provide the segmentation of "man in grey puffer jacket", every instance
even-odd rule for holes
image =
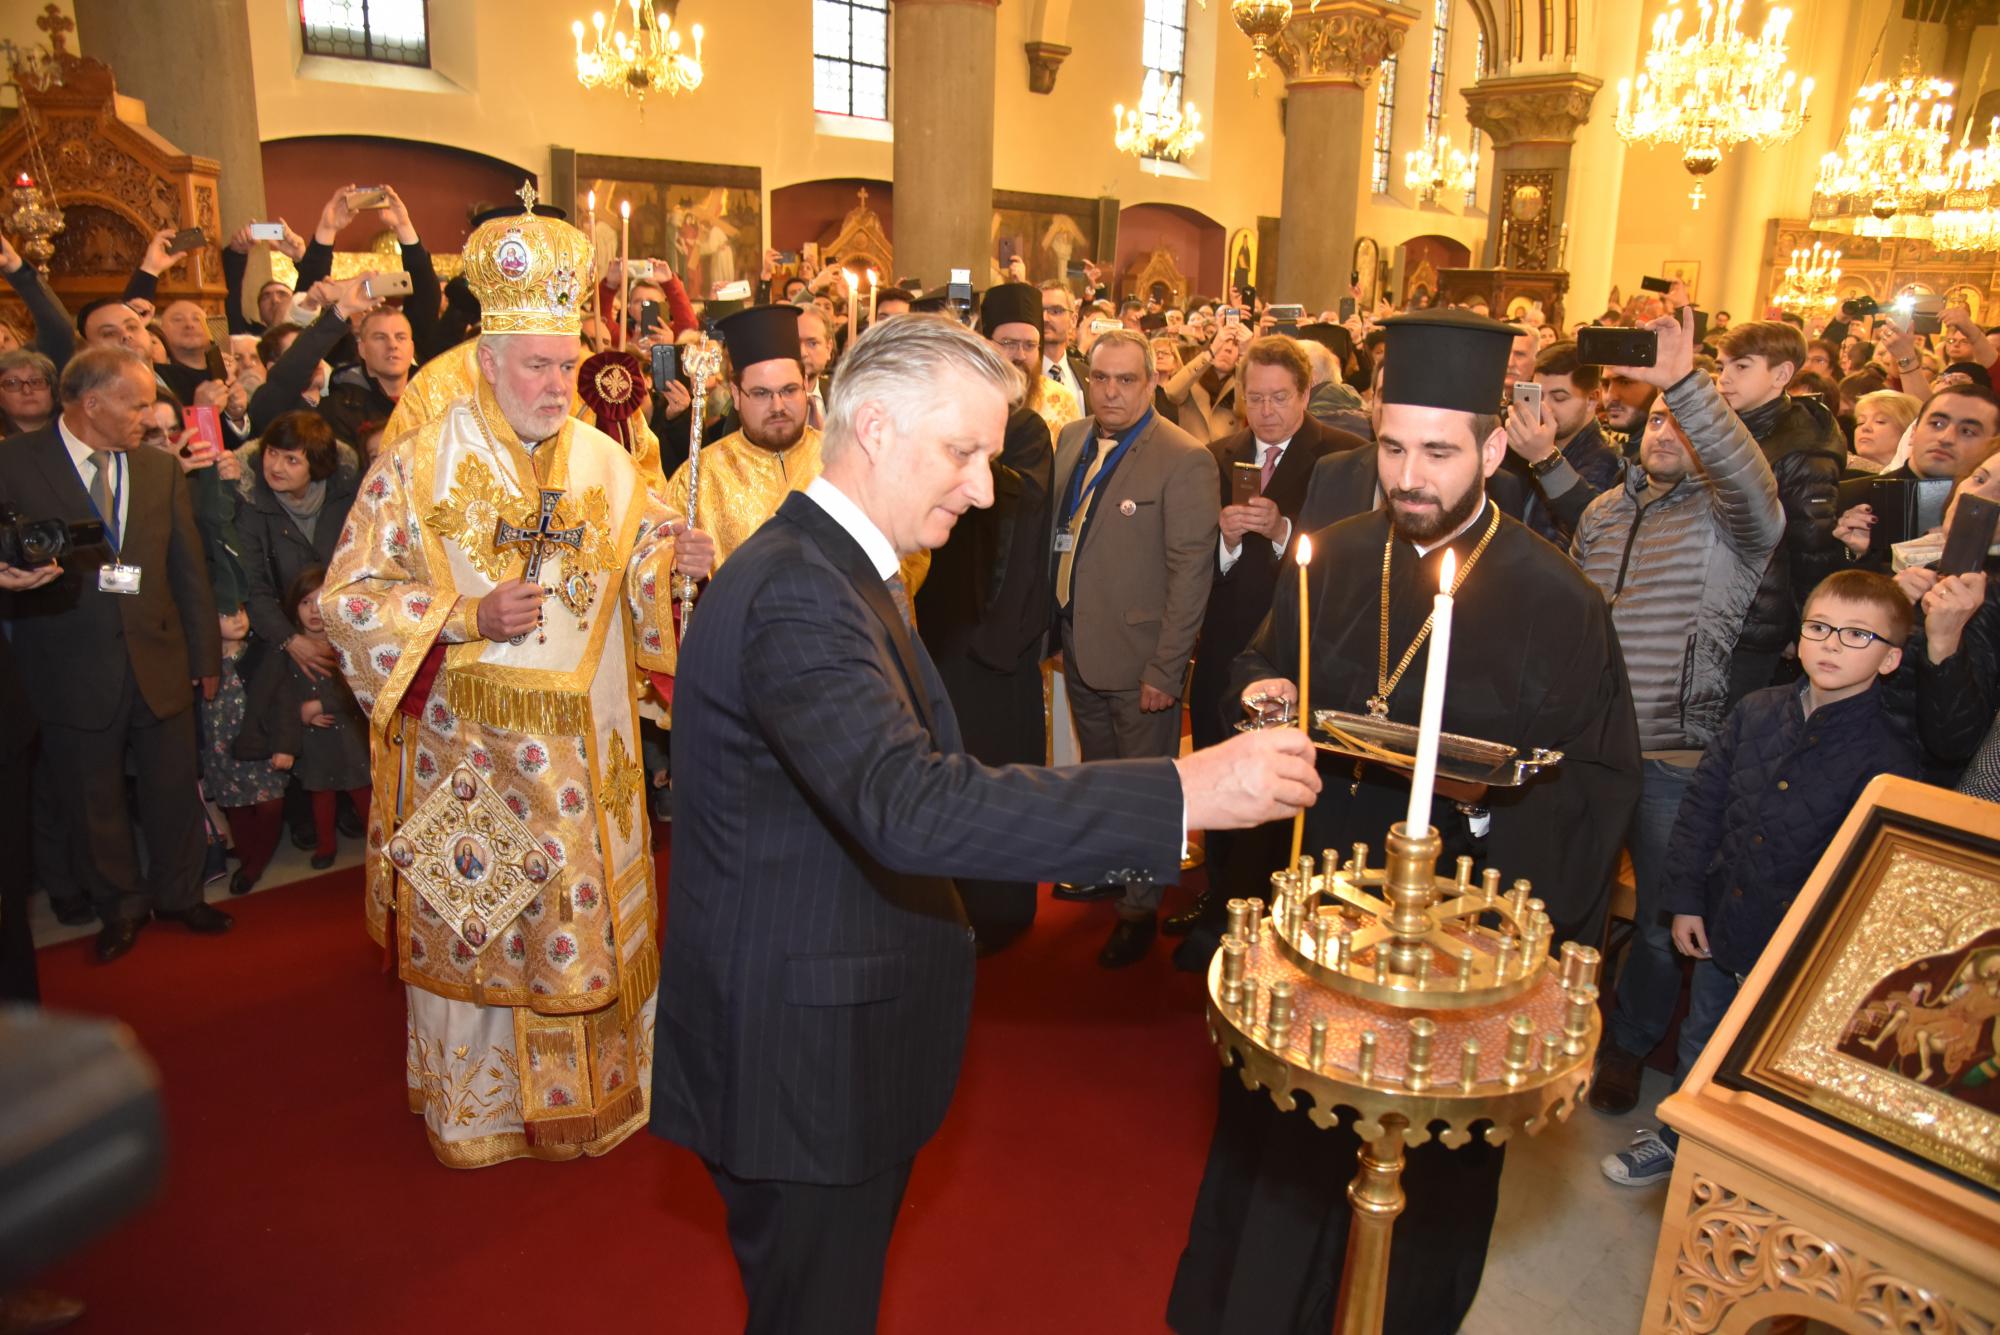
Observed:
[[[1724,719],[1729,704],[1731,652],[1786,523],[1772,470],[1755,440],[1706,375],[1695,369],[1692,323],[1684,313],[1651,322],[1660,339],[1656,365],[1612,372],[1661,389],[1645,424],[1638,465],[1585,509],[1572,544],[1572,557],[1608,599],[1632,686],[1644,756],[1641,799],[1628,840],[1637,884],[1637,928],[1617,984],[1617,1002],[1602,1045],[1589,1102],[1602,1112],[1625,1112],[1636,1104],[1642,1060],[1665,1034],[1679,992],[1680,968],[1662,908],[1667,845],[1681,801],[1703,749]]]

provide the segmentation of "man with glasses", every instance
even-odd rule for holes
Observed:
[[[1283,335],[1255,339],[1245,351],[1241,375],[1247,427],[1212,444],[1220,502],[1220,535],[1212,551],[1214,570],[1189,695],[1192,734],[1198,747],[1223,741],[1238,714],[1230,687],[1230,667],[1269,612],[1277,580],[1286,569],[1284,555],[1317,461],[1331,452],[1362,449],[1366,442],[1351,433],[1323,426],[1308,414],[1312,368],[1302,347]],[[1276,826],[1232,834],[1211,834],[1206,845],[1210,885],[1188,910],[1165,920],[1167,935],[1182,935],[1203,924],[1213,928],[1187,952],[1204,964],[1220,939],[1221,906],[1231,897],[1263,896],[1268,890],[1267,874],[1284,860],[1284,830]]]
[[[1040,416],[1051,434],[1084,416],[1081,397],[1047,374],[1044,355],[1046,312],[1046,295],[1025,283],[998,284],[986,292],[981,304],[981,328],[1007,361],[1023,373],[1027,395],[1022,406]]]
[[[1046,280],[1040,285],[1043,335],[1041,375],[1050,381],[1061,384],[1073,394],[1080,405],[1085,401],[1085,388],[1088,372],[1084,356],[1075,347],[1079,329],[1077,300],[1063,282]]]
[[[1091,415],[1061,431],[1056,452],[1052,541],[1058,639],[1067,694],[1083,760],[1175,756],[1180,748],[1181,697],[1213,577],[1219,510],[1213,461],[1205,447],[1155,413],[1153,355],[1147,339],[1128,329],[1101,334],[1091,349],[1088,389]],[[1143,959],[1156,933],[1162,886],[1149,879],[1127,883],[1058,886],[1056,897],[1080,900],[1118,898],[1118,923],[1098,958],[1102,968],[1122,968]]]
[[[777,509],[789,492],[803,491],[821,472],[821,433],[807,423],[811,398],[801,334],[816,313],[788,305],[767,305],[738,311],[715,326],[727,349],[730,390],[740,428],[702,447],[699,470],[700,491],[693,521],[710,542],[677,542],[674,572],[703,582]],[[672,513],[689,514],[689,466],[684,462],[667,482],[665,501]],[[904,561],[904,580],[914,594],[929,566],[929,553],[920,552]],[[669,664],[676,659],[675,645],[669,641],[660,649]]]

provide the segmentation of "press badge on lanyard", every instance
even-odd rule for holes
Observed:
[[[107,540],[113,545],[114,561],[99,566],[98,587],[102,593],[135,596],[140,593],[142,572],[140,567],[123,563],[115,559],[119,540],[110,536],[116,533],[125,476],[125,461],[122,455],[117,457],[117,468],[111,495],[111,514],[108,518],[100,513],[99,518],[105,525]]]

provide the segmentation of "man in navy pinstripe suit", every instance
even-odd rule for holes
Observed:
[[[898,556],[942,544],[960,514],[992,502],[990,469],[1019,380],[991,346],[943,317],[914,317],[878,324],[848,352],[828,408],[824,474],[757,531],[707,587],[682,652],[675,699],[676,830],[655,1047],[652,1130],[700,1154],[724,1198],[754,1334],[862,1335],[874,1329],[886,1249],[914,1155],[941,1123],[958,1073],[970,1007],[975,947],[950,876],[1092,882],[1177,872],[1186,829],[1242,828],[1289,815],[1318,792],[1310,751],[1295,730],[1247,734],[1186,758],[1108,762],[1059,770],[983,767],[963,753],[949,699],[909,625]]]

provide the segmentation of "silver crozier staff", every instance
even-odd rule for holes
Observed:
[[[687,501],[686,527],[689,531],[698,527],[697,519],[704,410],[708,379],[720,369],[720,350],[710,341],[704,339],[690,346],[684,361],[692,388],[690,411],[691,415],[687,464]],[[690,621],[696,594],[696,579],[680,574],[676,590],[680,608],[677,643],[684,639]]]

